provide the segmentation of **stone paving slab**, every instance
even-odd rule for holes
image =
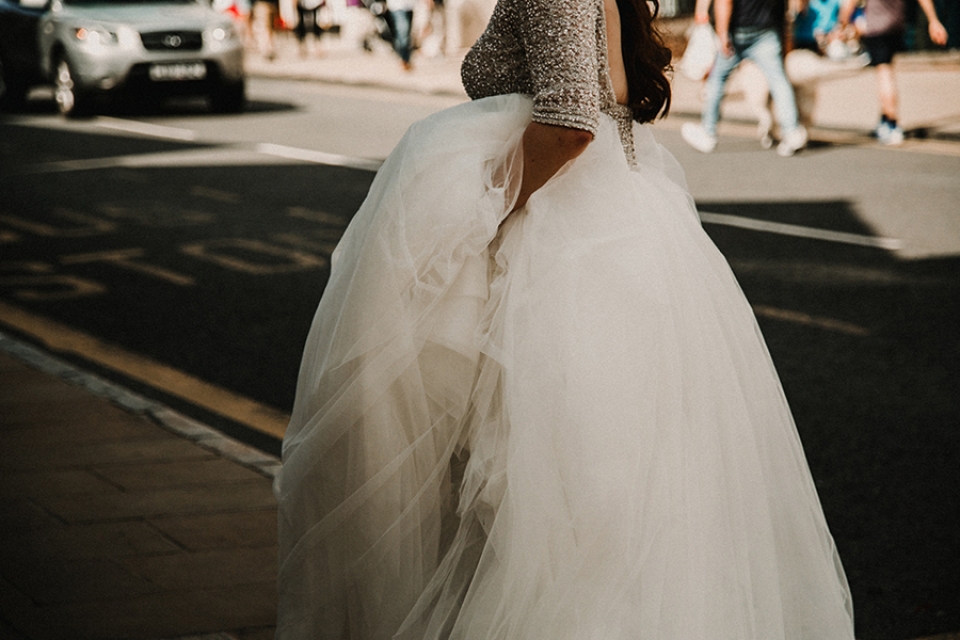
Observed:
[[[59,470],[24,471],[16,473],[6,473],[2,475],[3,481],[0,485],[0,498],[7,498],[11,499],[25,497],[29,498],[44,495],[68,495],[115,490],[115,486],[98,476],[85,469],[67,469]]]
[[[5,429],[25,428],[29,429],[46,425],[69,427],[64,421],[64,405],[55,404],[31,403],[29,404],[10,404],[4,407],[0,415],[0,427]],[[68,407],[72,421],[91,421],[95,424],[110,423],[116,420],[124,422],[128,419],[123,410],[111,405],[99,406],[81,402]],[[4,377],[9,374],[3,372]]]
[[[16,555],[45,556],[66,560],[106,558],[122,558],[130,556],[151,556],[181,552],[184,547],[150,524],[137,521],[112,523],[100,523],[70,527],[63,526],[38,530],[6,532],[0,536],[0,563],[7,567],[7,559]]]
[[[5,454],[0,462],[0,469],[7,470],[42,469],[87,466],[114,463],[127,463],[191,459],[210,459],[215,456],[208,450],[198,447],[193,443],[171,435],[165,435],[144,440],[125,440],[121,442],[94,443],[85,445],[57,444],[40,447],[22,447],[5,449]]]
[[[144,440],[167,437],[168,432],[158,426],[130,420],[129,415],[123,415],[122,419],[112,418],[108,415],[96,421],[96,425],[88,429],[78,430],[71,424],[65,423],[61,417],[57,422],[34,424],[23,422],[18,425],[14,424],[4,425],[4,429],[0,434],[0,444],[5,447],[31,447],[62,444],[88,444],[98,442]],[[74,416],[74,420],[83,420],[83,417]]]
[[[207,589],[227,585],[240,585],[264,583],[271,583],[276,579],[278,551],[275,545],[248,549],[231,549],[149,556],[133,556],[123,560],[123,565],[135,575],[139,576],[165,589],[174,590],[188,584],[195,588]]]
[[[53,526],[60,526],[60,522],[54,517],[29,499],[23,498],[5,498],[0,500],[0,531],[35,530]]]
[[[264,595],[274,587],[270,584],[246,585],[216,589],[160,593],[146,596],[107,600],[96,604],[96,615],[91,615],[91,604],[81,603],[19,609],[11,622],[18,633],[31,640],[73,640],[86,639],[109,640],[153,640],[203,634],[222,633],[239,638],[249,632],[269,630],[275,622],[276,600]]]
[[[189,516],[149,518],[146,522],[185,549],[198,551],[205,550],[233,548],[262,547],[276,544],[277,534],[277,515],[274,509],[252,512],[207,514]]]
[[[41,608],[52,604],[75,603],[88,603],[91,609],[99,608],[105,600],[123,599],[161,592],[162,588],[109,558],[65,560],[43,552],[38,554],[27,548],[17,559],[4,558],[3,572],[14,588],[27,595],[34,604]]]
[[[113,494],[88,494],[60,497],[39,496],[35,502],[50,513],[69,524],[141,518],[152,516],[231,512],[261,509],[275,505],[270,483],[261,480],[250,482],[237,482],[214,488],[205,485],[182,488],[128,493],[118,491]]]
[[[276,612],[276,505],[271,480],[280,464],[276,458],[249,448],[200,423],[0,334],[0,577],[0,640],[128,639],[265,640],[273,637]]]
[[[260,481],[262,477],[256,472],[224,458],[204,456],[204,458],[156,462],[132,465],[124,465],[97,466],[92,469],[96,474],[125,491],[138,491],[215,483],[247,481]]]

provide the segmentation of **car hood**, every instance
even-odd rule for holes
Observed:
[[[138,30],[154,28],[161,29],[194,29],[201,30],[214,24],[229,22],[229,18],[206,6],[196,3],[165,3],[159,2],[141,4],[109,3],[100,3],[85,5],[70,4],[64,5],[62,9],[54,18],[58,21],[96,22],[105,25],[126,25]]]

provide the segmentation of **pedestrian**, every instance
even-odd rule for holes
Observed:
[[[842,0],[807,0],[804,9],[797,14],[793,27],[793,49],[807,49],[820,54],[828,54],[829,38],[836,26]]]
[[[390,24],[393,38],[392,43],[395,51],[401,60],[402,68],[407,71],[412,70],[411,56],[412,52],[412,32],[414,13],[418,0],[386,0],[387,7],[390,17]]]
[[[864,27],[861,36],[861,44],[869,55],[869,65],[877,69],[877,87],[881,114],[880,121],[874,131],[876,137],[883,145],[900,145],[904,140],[904,133],[899,123],[899,92],[893,62],[894,55],[904,49],[904,34],[906,26],[906,9],[904,0],[866,0],[864,8]],[[928,29],[931,42],[941,46],[946,46],[948,36],[945,27],[939,20],[932,0],[917,0],[928,20]],[[850,20],[858,4],[858,0],[845,0],[840,12],[837,28],[841,32],[850,24]]]
[[[307,56],[310,52],[310,45],[307,39],[309,35],[314,51],[318,51],[319,43],[324,31],[321,21],[320,13],[325,4],[325,0],[296,0],[297,20],[294,31],[299,44],[301,56]]]
[[[425,0],[423,13],[423,26],[421,30],[419,52],[426,57],[431,58],[442,56],[445,50],[445,36],[446,30],[444,5],[443,0]]]
[[[653,25],[657,5],[646,0],[499,0],[487,29],[461,64],[464,87],[472,99],[415,123],[382,166],[333,255],[330,275],[306,341],[292,416],[283,442],[283,465],[275,483],[279,512],[279,640],[563,640],[656,638],[660,640],[854,640],[850,595],[783,392],[752,312],[729,267],[702,228],[679,166],[644,124],[668,111],[670,55]]]
[[[276,55],[275,35],[276,21],[279,14],[279,0],[254,0],[250,16],[251,23],[250,30],[255,51],[264,58],[271,61],[275,59]]]
[[[686,123],[680,128],[683,139],[694,148],[705,153],[713,152],[717,143],[717,124],[720,118],[720,105],[729,76],[745,58],[752,60],[761,71],[766,79],[773,101],[782,136],[776,152],[782,156],[791,156],[807,144],[807,131],[799,122],[794,90],[784,71],[782,36],[786,8],[784,0],[715,0],[714,5],[715,27],[719,41],[719,53],[706,83],[700,124]],[[702,20],[703,10],[698,13]]]

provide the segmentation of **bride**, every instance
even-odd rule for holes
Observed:
[[[851,596],[783,392],[752,313],[724,259],[703,232],[679,166],[643,126],[669,107],[668,52],[661,44],[647,0],[500,0],[485,33],[464,60],[462,73],[471,101],[415,123],[385,163],[335,252],[333,269],[307,339],[276,492],[280,510],[279,638],[305,640],[853,640]]]

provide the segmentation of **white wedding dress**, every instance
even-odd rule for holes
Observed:
[[[317,617],[336,639],[349,609],[357,638],[389,638],[407,620],[404,638],[443,638],[455,622],[454,638],[747,640],[852,638],[850,598],[788,407],[752,313],[725,261],[701,228],[678,166],[643,127],[637,141],[638,171],[627,167],[613,121],[603,120],[599,135],[582,156],[531,198],[525,212],[511,217],[498,238],[506,194],[497,184],[498,161],[509,156],[529,119],[530,99],[514,95],[472,101],[416,124],[384,166],[337,250],[336,263],[307,342],[278,490],[286,538],[281,573],[282,597],[292,625]],[[452,543],[441,544],[441,522],[451,507],[450,458],[469,450],[459,498],[460,528]]]
[[[307,341],[277,489],[280,512],[280,605],[277,638],[306,640],[462,640],[853,640],[851,596],[781,387],[752,312],[727,264],[703,231],[679,166],[643,126],[636,131],[636,167],[629,166],[615,120],[603,114],[595,140],[499,229],[512,202],[518,143],[531,117],[531,98],[515,94],[484,98],[440,112],[414,125],[380,170],[363,205],[336,250],[332,272]]]

